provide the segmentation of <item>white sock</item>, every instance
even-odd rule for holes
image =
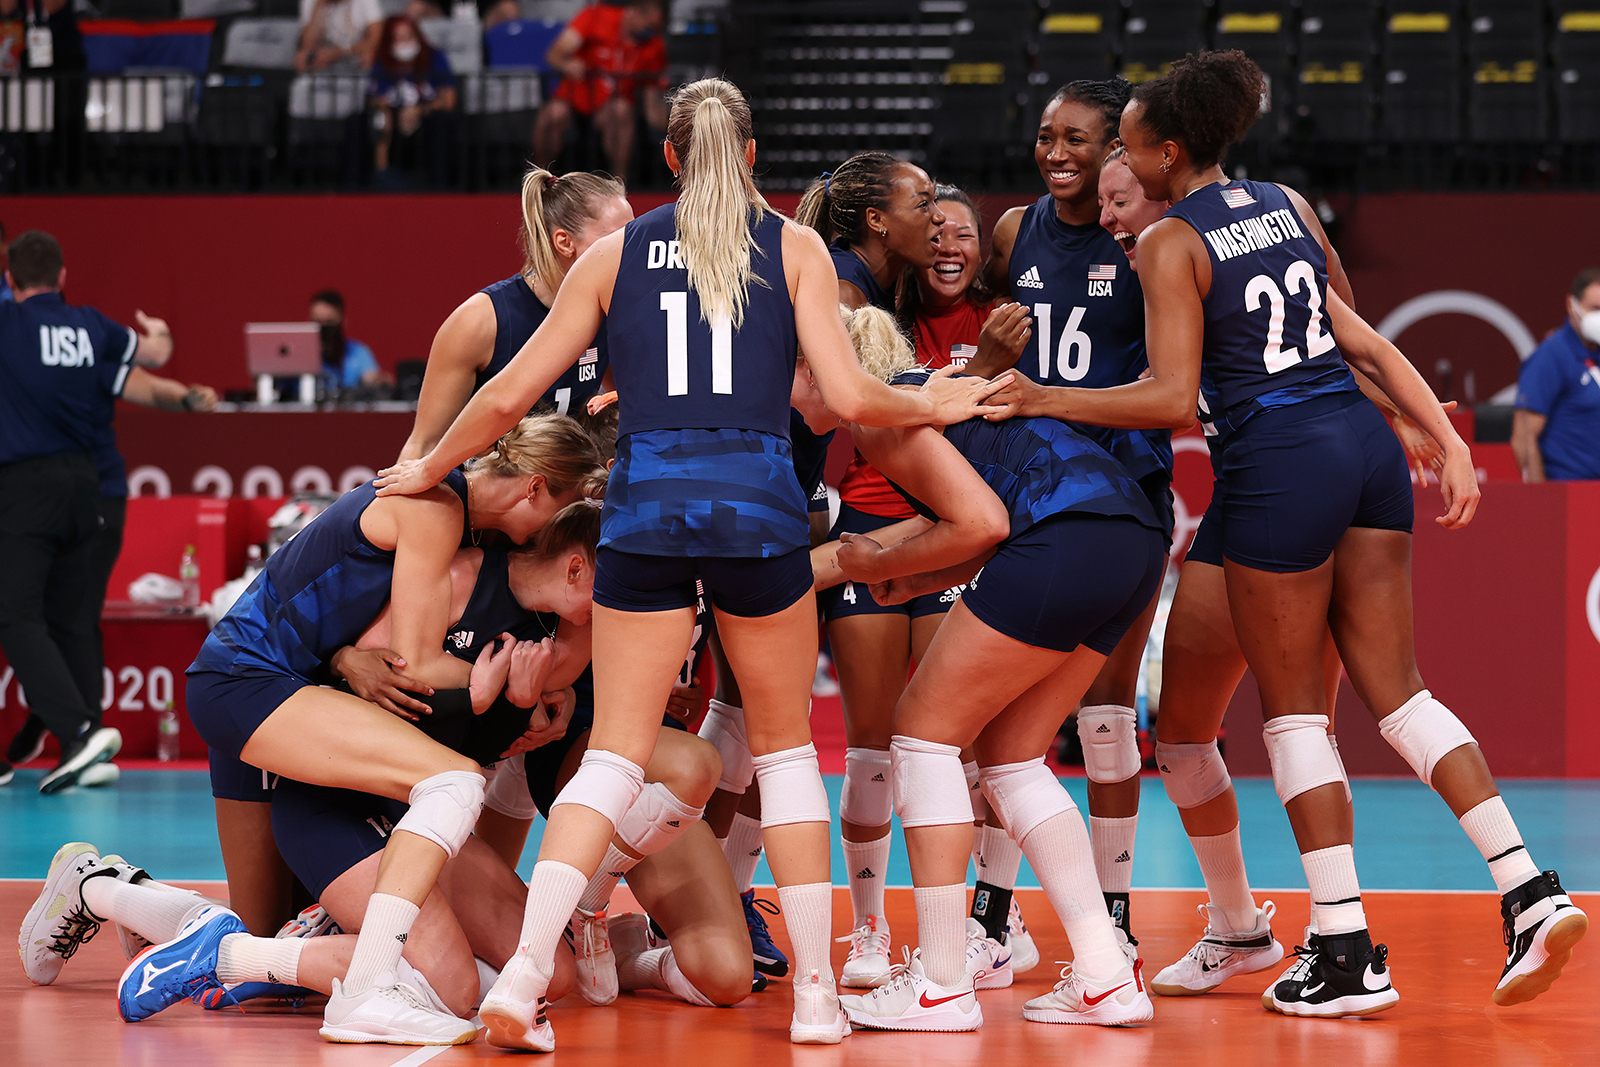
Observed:
[[[1014,890],[1022,857],[1022,850],[1003,827],[986,824],[979,835],[981,842],[979,849],[982,864],[977,873],[978,880],[1000,889]]]
[[[346,994],[353,995],[364,992],[373,986],[381,974],[394,974],[408,934],[420,910],[419,906],[403,898],[374,892],[370,897],[348,971],[341,985]]]
[[[624,990],[653,989],[668,992],[693,1005],[707,1007],[716,1007],[714,1003],[696,988],[683,974],[677,963],[671,946],[664,946],[618,962],[619,987]]]
[[[553,963],[557,943],[566,929],[587,881],[580,870],[560,861],[542,860],[536,863],[528,884],[528,893],[518,947],[547,979],[553,972]]]
[[[760,820],[736,813],[733,818],[724,848],[739,893],[743,894],[751,889],[755,870],[762,853],[762,833]]]
[[[1074,951],[1073,968],[1094,978],[1110,979],[1128,966],[1115,938],[1114,928],[1103,899],[1094,868],[1092,847],[1081,817],[1076,809],[1057,814],[1031,831],[1021,845],[1052,906],[1061,920]]]
[[[614,843],[609,845],[606,853],[594,876],[589,880],[577,904],[578,908],[591,913],[598,913],[606,908],[613,893],[623,876],[641,860],[623,853]]]
[[[870,917],[884,918],[884,893],[886,869],[891,849],[892,834],[886,834],[876,841],[856,842],[847,839],[842,841],[847,870],[850,878],[850,892],[853,910],[853,928],[861,926]]]
[[[269,982],[291,985],[298,984],[298,962],[308,940],[303,938],[287,938],[279,939],[255,937],[247,934],[230,934],[219,941],[216,976],[224,984],[243,982]]]
[[[200,894],[168,887],[154,888],[147,884],[128,883],[108,875],[86,879],[83,885],[83,901],[94,915],[128,928],[154,944],[159,944],[176,938],[187,916],[194,908],[208,903]]]
[[[1459,819],[1461,826],[1486,860],[1499,892],[1503,895],[1539,875],[1539,870],[1526,849],[1522,838],[1502,798],[1497,795],[1472,808]]]
[[[1228,925],[1227,933],[1243,933],[1256,929],[1258,911],[1251,893],[1242,853],[1240,830],[1238,824],[1222,835],[1188,837],[1201,869],[1211,905],[1222,913]]]
[[[798,885],[777,887],[784,920],[794,954],[794,974],[798,981],[816,971],[825,985],[831,983],[834,977],[830,959],[832,935],[832,885],[828,881]]]
[[[922,964],[928,978],[936,984],[949,988],[958,984],[964,975],[966,943],[966,886],[964,882],[951,885],[913,888],[918,925],[918,941]]]
[[[1131,889],[1132,865],[1138,815],[1122,818],[1101,818],[1091,815],[1088,819],[1096,867],[1103,893],[1128,894]]]
[[[1307,877],[1311,898],[1312,924],[1320,936],[1333,936],[1355,932],[1367,928],[1353,856],[1353,845],[1343,844],[1302,854],[1302,860]]]

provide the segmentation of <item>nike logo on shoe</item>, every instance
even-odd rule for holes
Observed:
[[[970,991],[965,991],[946,997],[930,1000],[926,991],[924,991],[919,998],[919,1003],[922,1008],[930,1008],[970,995]]]
[[[1325,983],[1319,983],[1314,986],[1308,986],[1303,988],[1301,992],[1301,997],[1308,997],[1313,995],[1324,988]]]
[[[1090,1007],[1094,1007],[1109,997],[1132,984],[1130,981],[1123,984],[1096,996],[1085,994],[1082,999],[1085,1006]]]
[[[141,996],[152,990],[152,981],[161,974],[185,965],[181,960],[169,966],[158,968],[152,963],[145,966],[143,979],[140,987],[136,995]]]
[[[1375,992],[1382,991],[1390,987],[1390,983],[1385,974],[1381,976],[1375,973],[1370,963],[1365,969],[1362,976],[1363,985],[1368,991]]]

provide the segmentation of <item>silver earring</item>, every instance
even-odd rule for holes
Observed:
[[[882,229],[878,231],[880,236],[886,238],[888,234],[887,229]]]
[[[1170,162],[1164,159],[1159,169],[1163,173],[1169,172],[1170,166]]]

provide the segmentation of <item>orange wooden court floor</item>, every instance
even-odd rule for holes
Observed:
[[[624,994],[613,1006],[598,1008],[568,1000],[551,1012],[560,1045],[549,1062],[624,1067],[814,1067],[921,1067],[937,1064],[1031,1067],[1035,1064],[1082,1064],[1086,1067],[1366,1067],[1476,1064],[1600,1066],[1600,935],[1587,939],[1554,990],[1530,1004],[1501,1010],[1489,998],[1502,961],[1497,900],[1491,893],[1369,893],[1364,897],[1372,925],[1389,945],[1400,1005],[1370,1020],[1308,1021],[1272,1015],[1259,1006],[1268,975],[1245,975],[1205,998],[1156,998],[1156,1022],[1131,1030],[1027,1024],[1020,1017],[1021,1002],[1050,988],[1058,971],[1049,961],[1067,958],[1067,943],[1040,890],[1021,890],[1019,896],[1045,962],[1007,989],[980,994],[987,1024],[975,1035],[857,1033],[837,1047],[794,1047],[786,1039],[790,991],[781,981],[732,1010],[698,1009],[657,994]],[[207,1012],[185,1003],[136,1026],[118,1021],[114,985],[124,965],[114,934],[108,929],[70,961],[55,986],[35,989],[15,962],[0,966],[0,1064],[163,1067],[326,1064],[341,1067],[442,1067],[506,1055],[483,1044],[451,1049],[332,1045],[319,1040],[320,1001],[301,1009]],[[1199,934],[1199,891],[1135,891],[1133,917],[1151,973],[1185,951]],[[1308,909],[1305,892],[1272,894],[1280,908],[1274,929],[1287,948],[1297,941]],[[0,882],[0,914],[11,929],[31,903],[39,883]],[[889,907],[897,944],[915,933],[910,890],[890,890]],[[843,934],[850,915],[847,892],[835,890],[835,926]],[[1600,908],[1600,895],[1577,898],[1592,915]],[[773,932],[784,943],[781,917]]]

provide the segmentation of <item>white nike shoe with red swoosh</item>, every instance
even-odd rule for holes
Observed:
[[[923,971],[920,956],[906,951],[906,963],[893,966],[889,981],[864,995],[840,997],[840,1005],[854,1027],[887,1030],[943,1032],[975,1031],[982,1025],[983,1017],[974,990],[974,974],[965,973],[949,986],[933,983]]]
[[[1069,964],[1061,972],[1062,979],[1050,993],[1025,1003],[1023,1013],[1025,1019],[1036,1022],[1122,1026],[1151,1022],[1154,1017],[1153,1005],[1144,987],[1141,961],[1133,966],[1120,968],[1110,979],[1102,980],[1079,972]]]

